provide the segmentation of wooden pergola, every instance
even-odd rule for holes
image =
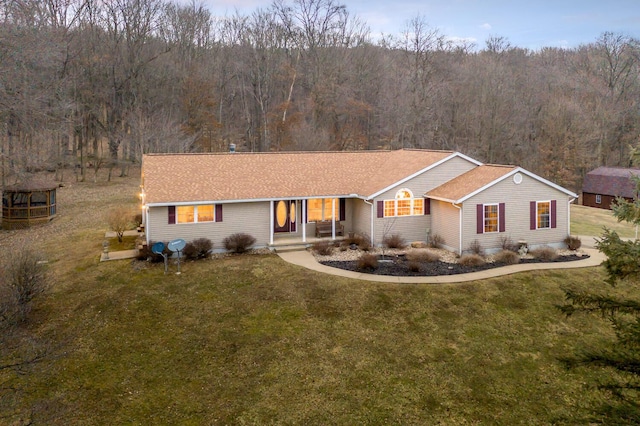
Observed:
[[[7,230],[12,229],[20,229],[27,228],[33,225],[49,222],[56,216],[56,192],[57,184],[44,182],[33,182],[33,181],[6,187],[4,188],[2,198],[2,228]]]

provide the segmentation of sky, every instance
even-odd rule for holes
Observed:
[[[370,27],[372,37],[377,38],[381,34],[398,34],[407,28],[408,21],[419,16],[431,27],[452,40],[465,40],[475,43],[478,48],[484,48],[486,39],[491,36],[505,37],[513,46],[535,50],[545,47],[560,47],[571,48],[594,42],[606,30],[640,39],[640,0],[509,0],[335,0],[340,4],[344,4],[351,15],[358,17]],[[236,10],[246,16],[258,8],[268,9],[272,1],[260,0],[196,0],[196,4],[203,4],[216,16],[232,15]],[[192,0],[182,0],[181,3],[190,3]]]

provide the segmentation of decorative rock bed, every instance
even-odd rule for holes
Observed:
[[[427,250],[437,254],[440,259],[434,262],[419,262],[407,260],[407,254],[414,249],[376,249],[365,252],[360,250],[334,248],[332,255],[323,256],[313,252],[317,261],[324,265],[351,271],[364,272],[379,275],[402,276],[429,276],[450,275],[480,271],[500,267],[507,266],[507,264],[496,262],[493,255],[484,256],[485,263],[478,266],[464,266],[457,262],[459,258],[456,254],[446,250],[429,248],[420,250]],[[582,251],[559,250],[557,259],[551,260],[546,260],[535,258],[529,254],[520,257],[520,263],[542,263],[575,261],[590,257]],[[377,268],[359,268],[358,261],[362,255],[368,253],[378,256]]]

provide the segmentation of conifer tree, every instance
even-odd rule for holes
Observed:
[[[624,240],[614,231],[605,229],[603,236],[596,241],[596,248],[608,257],[603,263],[608,277],[604,280],[609,286],[609,290],[604,292],[565,289],[566,304],[560,308],[565,314],[570,315],[578,312],[599,315],[609,322],[614,332],[615,338],[608,346],[595,349],[579,348],[575,354],[562,360],[569,368],[584,367],[601,369],[607,373],[608,380],[597,385],[609,396],[608,401],[593,409],[597,416],[593,421],[620,424],[640,424],[640,240]],[[637,196],[640,192],[640,178],[632,177],[636,187],[636,196],[632,202],[619,197],[612,205],[613,214],[618,220],[640,225],[640,201]]]

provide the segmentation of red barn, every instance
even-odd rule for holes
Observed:
[[[611,209],[611,204],[616,197],[622,197],[629,200],[633,200],[636,195],[635,185],[631,178],[632,175],[640,176],[640,169],[636,169],[612,167],[600,167],[586,174],[583,184],[582,195],[582,204],[586,206],[608,209]]]

